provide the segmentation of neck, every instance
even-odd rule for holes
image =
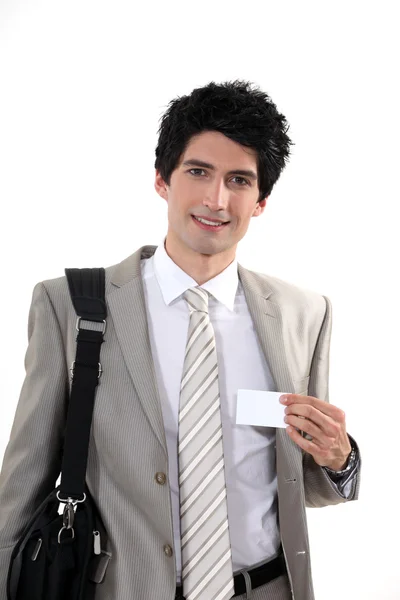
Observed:
[[[235,260],[236,247],[231,248],[227,251],[209,255],[196,252],[186,246],[182,247],[167,236],[164,245],[168,256],[186,273],[195,280],[198,285],[200,286],[215,277],[227,268]]]

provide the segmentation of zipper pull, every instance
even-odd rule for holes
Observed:
[[[36,545],[33,553],[31,559],[32,561],[36,561],[37,558],[39,554],[42,544],[42,540],[43,539],[39,538]]]
[[[94,540],[94,552],[96,555],[100,555],[101,553],[101,545],[100,532],[96,530],[94,532],[93,530]]]

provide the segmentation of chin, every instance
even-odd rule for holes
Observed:
[[[232,246],[224,245],[216,243],[209,242],[209,243],[198,244],[192,245],[193,250],[198,253],[204,255],[213,255],[222,253],[228,251]]]

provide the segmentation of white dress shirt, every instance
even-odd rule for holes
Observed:
[[[277,515],[276,428],[244,425],[235,425],[237,389],[251,389],[277,391],[258,339],[238,275],[236,258],[224,271],[201,286],[212,294],[209,300],[209,316],[214,329],[219,371],[219,384],[227,492],[227,502],[233,566],[234,571],[252,566],[275,556],[281,544]],[[162,408],[167,444],[177,576],[177,583],[181,584],[181,559],[178,472],[178,417],[181,381],[190,315],[188,307],[183,295],[187,289],[199,285],[169,257],[164,247],[165,237],[150,259],[142,259],[141,266],[151,347]]]

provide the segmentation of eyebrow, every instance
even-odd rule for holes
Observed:
[[[211,170],[215,170],[215,167],[211,164],[198,159],[190,159],[181,163],[185,166],[192,166],[196,167],[197,166],[207,168]],[[256,181],[257,179],[257,174],[252,170],[237,169],[235,170],[228,171],[228,175],[243,175],[248,177]]]

